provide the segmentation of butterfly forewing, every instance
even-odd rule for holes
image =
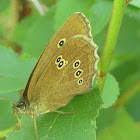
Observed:
[[[24,95],[27,95],[30,101],[30,98],[35,95],[34,90],[36,86],[36,84],[40,78],[42,74],[46,68],[49,64],[53,57],[57,54],[60,49],[57,46],[60,40],[64,38],[65,39],[67,40],[72,37],[76,35],[84,35],[90,38],[92,38],[91,32],[90,25],[88,21],[85,16],[81,13],[76,13],[72,15],[63,25],[54,35],[44,50],[37,63],[28,81],[27,85],[25,89]]]

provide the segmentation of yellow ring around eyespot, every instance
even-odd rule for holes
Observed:
[[[68,63],[68,61],[65,61],[65,65],[69,64]]]
[[[56,64],[57,64],[61,61],[62,57],[62,55],[61,55],[57,57],[55,63]],[[59,62],[57,62],[57,59],[60,57],[61,58]]]
[[[81,61],[80,60],[76,60],[73,64],[73,68],[75,69],[79,67],[81,63]],[[75,68],[75,63],[78,62],[79,62],[79,65],[76,67]]]
[[[63,47],[58,44],[62,41],[64,41],[65,44],[66,38],[62,38],[64,39],[60,39],[57,45],[58,49],[59,48]]]
[[[78,78],[82,75],[83,71],[82,69],[78,69],[74,74],[75,78]],[[81,71],[80,75],[77,76],[76,73],[79,71]]]
[[[63,68],[64,66],[68,64],[68,61],[64,60],[66,59],[61,59],[61,60],[58,64],[57,62],[57,67],[59,70]],[[63,61],[63,65],[60,67],[58,67],[58,66],[61,61]]]
[[[77,81],[78,85],[82,85],[84,80],[85,79],[81,78]],[[82,80],[82,82],[80,84],[79,81]]]

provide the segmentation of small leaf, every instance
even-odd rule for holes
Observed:
[[[134,6],[140,8],[140,1],[138,0],[134,0],[129,3],[129,4]]]
[[[61,110],[65,112],[70,112],[77,111],[77,113],[73,114],[68,114],[50,113],[42,115],[40,115],[37,119],[38,132],[39,136],[39,140],[49,139],[50,140],[54,140],[52,139],[59,140],[65,140],[67,139],[72,140],[76,139],[77,140],[85,139],[92,140],[96,140],[96,122],[95,120],[97,116],[102,103],[101,95],[98,89],[96,89],[98,88],[94,89],[90,92],[86,94],[77,96],[65,107]],[[10,131],[7,135],[7,140],[12,140],[10,139],[18,140],[20,136],[20,140],[28,139],[33,140],[35,139],[35,134],[33,122],[31,118],[27,116],[24,116],[21,122],[21,127],[19,131],[11,132]]]
[[[110,106],[114,103],[115,103],[120,92],[119,91],[119,87],[118,83],[114,77],[110,74],[107,74],[107,76],[104,87],[102,95],[104,103],[103,106],[104,108],[108,108]]]

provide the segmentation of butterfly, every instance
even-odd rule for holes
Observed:
[[[26,114],[32,117],[34,120],[36,136],[38,140],[37,127],[35,117],[45,113],[52,112],[56,112],[59,108],[64,106],[69,103],[74,96],[82,94],[92,89],[93,81],[97,73],[97,66],[98,58],[97,51],[98,47],[93,41],[90,24],[86,17],[82,13],[78,12],[72,15],[62,26],[54,35],[43,51],[41,55],[31,73],[21,98],[19,102],[14,105],[14,113],[18,118],[17,114]]]

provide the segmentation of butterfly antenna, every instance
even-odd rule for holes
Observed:
[[[0,99],[4,100],[13,101],[11,102],[16,102],[16,101],[9,99],[4,98],[0,97]]]

